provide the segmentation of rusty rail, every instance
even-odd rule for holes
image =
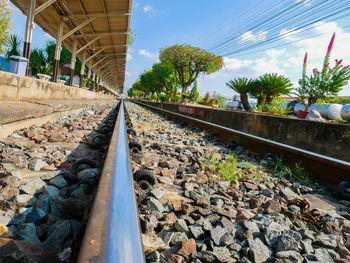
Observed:
[[[141,234],[139,223],[132,175],[130,167],[129,152],[124,112],[124,102],[121,100],[118,106],[119,110],[107,156],[90,216],[89,221],[81,248],[78,261],[80,263],[105,263],[120,262],[141,263],[145,262],[141,239]]]
[[[219,125],[208,122],[181,114],[173,112],[156,107],[148,105],[138,101],[133,101],[133,102],[158,112],[166,114],[173,117],[198,126],[204,129],[213,131],[225,141],[233,139],[239,144],[243,146],[250,151],[260,154],[271,153],[278,155],[282,155],[285,160],[290,164],[301,163],[305,170],[307,172],[331,186],[337,186],[341,181],[350,180],[350,163],[345,161],[319,154],[295,147],[256,136],[236,130]]]

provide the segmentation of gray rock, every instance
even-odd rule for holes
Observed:
[[[188,239],[187,235],[183,232],[175,232],[171,240],[171,244],[176,245],[177,245],[177,246],[182,244],[182,242],[188,240]]]
[[[316,239],[314,242],[316,245],[328,248],[335,249],[337,246],[337,241],[331,236],[333,235],[328,235],[321,232],[317,234]]]
[[[303,253],[313,253],[314,251],[313,247],[312,246],[312,240],[310,239],[305,239],[307,240],[302,240],[300,244],[302,249]]]
[[[313,241],[315,240],[315,234],[314,232],[307,229],[300,229],[299,232],[302,236],[303,239],[309,239]]]
[[[162,204],[156,199],[154,197],[150,197],[148,201],[147,199],[147,204],[148,208],[152,211],[157,211],[162,212],[166,211],[166,210]]]
[[[38,178],[36,178],[31,180],[25,184],[20,186],[20,190],[21,190],[26,193],[32,195],[42,192],[43,188],[46,184],[45,183],[42,179]]]
[[[194,238],[197,239],[203,234],[204,234],[204,232],[201,225],[197,224],[196,224],[189,226],[189,229]]]
[[[177,220],[174,225],[176,230],[178,230],[180,232],[188,232],[189,230],[186,223],[184,219],[177,219]]]
[[[49,181],[51,185],[53,185],[59,188],[63,188],[63,187],[67,186],[68,183],[67,182],[64,178],[63,175],[59,175],[53,178]]]
[[[37,171],[39,171],[44,167],[48,165],[46,162],[40,159],[34,159],[29,162],[29,169]]]
[[[256,223],[251,221],[243,221],[243,226],[253,234],[254,238],[258,237],[259,235],[260,237],[260,230]]]
[[[64,248],[72,245],[74,239],[78,234],[80,230],[82,225],[78,221],[74,220],[67,220],[65,221],[61,221],[56,223],[49,228],[48,232],[48,236],[47,240],[43,243],[42,247],[56,254],[62,251]]]
[[[87,180],[91,178],[97,178],[95,177],[101,173],[101,169],[97,168],[88,168],[90,169],[86,169],[82,171],[77,174],[79,180]]]
[[[38,237],[36,232],[36,228],[34,223],[25,223],[27,224],[22,224],[17,226],[16,234],[16,238],[20,240],[23,240],[32,243],[37,246],[41,246],[41,242]]]
[[[255,263],[261,263],[266,261],[271,256],[271,252],[269,248],[258,238],[254,239],[256,240],[248,240],[249,252],[249,256],[251,260]]]
[[[288,202],[289,201],[293,200],[298,197],[298,195],[289,188],[287,187],[283,189],[281,189],[281,193],[285,198]]]
[[[220,262],[216,255],[212,252],[208,251],[202,251],[197,253],[196,252],[195,257],[198,259],[202,262],[205,263]]]
[[[161,188],[157,187],[159,188],[156,188],[152,189],[150,193],[151,193],[151,195],[158,199],[160,199],[164,197],[165,191]]]
[[[78,187],[78,188],[74,190],[71,194],[71,196],[72,196],[79,199],[84,200],[88,200],[89,198],[89,196],[85,194],[85,193],[82,187]]]
[[[317,262],[322,263],[334,263],[334,261],[330,255],[329,254],[327,250],[328,249],[321,248],[317,248],[319,249],[315,249],[315,253],[314,254],[317,260]]]
[[[29,206],[33,205],[35,203],[36,199],[34,196],[26,194],[20,194],[16,196],[15,199],[16,202],[25,204]]]
[[[162,234],[162,238],[163,242],[167,245],[165,246],[169,246],[169,245],[173,238],[175,233],[173,232],[166,231],[168,232],[163,232]]]
[[[301,247],[300,246],[300,242],[302,239],[302,237],[300,233],[292,230],[289,230],[284,232],[278,241],[277,246],[277,251],[281,251],[290,250],[300,251]]]
[[[277,258],[286,259],[290,260],[291,263],[302,263],[303,261],[303,257],[297,251],[291,250],[287,250],[285,251],[281,251],[276,253],[275,257]]]
[[[283,226],[273,221],[267,226],[263,226],[264,236],[266,244],[271,247],[275,245],[279,240],[282,235],[282,232],[286,230]]]
[[[48,186],[45,186],[43,193],[45,194],[49,194],[47,195],[51,197],[58,196],[59,196],[59,191],[56,187],[51,185],[46,185]]]
[[[317,111],[315,110],[311,110],[307,115],[305,119],[307,120],[311,120],[316,121],[326,122],[327,121],[323,118],[322,118],[321,114]]]

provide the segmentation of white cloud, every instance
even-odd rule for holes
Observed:
[[[42,34],[42,38],[46,40],[54,40],[54,38],[52,36],[45,32],[46,33]]]
[[[157,60],[158,56],[158,54],[155,54],[151,53],[144,49],[140,49],[139,51],[138,49],[138,53],[141,55],[154,60]]]
[[[133,58],[131,54],[129,52],[127,55],[127,61],[131,61]]]
[[[127,71],[125,73],[126,78],[127,77],[129,77],[133,74]]]
[[[247,31],[240,36],[240,40],[243,42],[251,41],[255,42],[264,41],[266,39],[267,31],[261,31],[255,34],[251,31]]]
[[[285,53],[285,50],[287,49],[272,49],[274,48],[267,50],[265,52],[267,56],[272,58],[276,58],[280,56],[284,53]]]
[[[152,11],[152,6],[150,5],[145,5],[143,9],[145,13]]]
[[[136,2],[134,5],[135,8],[137,8],[141,5],[140,4]]]

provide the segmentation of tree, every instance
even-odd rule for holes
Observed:
[[[43,50],[39,49],[33,49],[30,54],[30,66],[32,70],[32,74],[35,75],[38,73],[46,73],[47,69],[46,68],[46,59]]]
[[[173,94],[177,89],[178,85],[174,70],[169,64],[163,63],[156,63],[152,65],[152,70],[154,77],[154,83],[157,87],[156,89],[159,91],[165,91],[166,94],[169,95]]]
[[[54,60],[54,56],[56,47],[56,43],[54,41],[50,40],[51,41],[47,41],[46,44],[45,50],[47,55],[47,61],[50,73],[51,72],[53,71]],[[71,53],[63,44],[60,56],[60,63],[65,62],[66,62],[70,63],[72,54]],[[81,66],[81,62],[77,57],[75,65],[75,73],[79,74],[80,72]]]
[[[206,92],[204,99],[204,103],[205,105],[209,105],[211,99],[210,96],[209,92]]]
[[[266,95],[263,90],[261,81],[259,79],[255,79],[250,83],[249,88],[249,94],[253,97],[257,99],[257,106],[262,105],[265,101]]]
[[[193,84],[193,85],[192,89],[190,93],[190,97],[192,101],[197,101],[199,97],[199,94],[197,88],[197,80],[195,80]]]
[[[156,80],[152,70],[148,70],[141,74],[139,78],[142,86],[144,89],[146,94],[150,94],[152,96],[160,90],[158,90],[159,86],[157,85],[156,84]]]
[[[209,74],[215,72],[221,68],[223,64],[223,60],[221,56],[217,56],[203,49],[197,47],[193,47],[189,45],[176,45],[160,49],[160,61],[163,62],[169,63],[173,66],[176,73],[177,78],[182,87],[182,93],[186,93],[188,88],[196,79],[200,73]]]
[[[250,90],[250,85],[252,81],[252,79],[244,78],[236,78],[232,80],[231,80],[226,83],[226,86],[232,89],[236,92],[240,94],[241,101],[243,106],[246,111],[250,111],[251,110],[250,107],[248,100],[248,94]]]
[[[11,34],[10,37],[5,40],[5,44],[7,47],[7,51],[5,56],[8,61],[11,56],[20,56],[21,54],[21,46],[23,42],[21,38],[17,35]]]
[[[318,71],[315,67],[311,76],[306,76],[307,56],[307,52],[305,55],[303,64],[302,79],[299,80],[299,86],[296,90],[296,94],[300,97],[302,103],[304,104],[306,98],[307,100],[305,111],[308,111],[312,104],[314,104],[319,100],[324,100],[330,96],[336,96],[338,92],[342,90],[341,86],[342,87],[348,84],[348,80],[350,80],[350,65],[344,67],[342,64],[342,60],[335,60],[335,65],[332,69],[329,65],[329,61],[335,38],[335,33],[334,33],[329,44],[324,61],[322,71]]]
[[[0,0],[0,53],[2,53],[4,52],[4,48],[5,40],[9,38],[10,34],[11,22],[11,16],[12,11],[7,0]]]
[[[263,92],[266,96],[266,102],[270,104],[274,96],[286,95],[290,94],[292,90],[291,85],[292,87],[292,84],[289,79],[283,76],[284,75],[279,75],[275,73],[271,73],[273,74],[265,74],[259,77],[261,87],[263,91]]]

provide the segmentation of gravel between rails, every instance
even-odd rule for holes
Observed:
[[[49,262],[68,262],[74,249],[74,241],[83,234],[93,200],[108,144],[108,138],[113,130],[112,124],[116,115],[114,111],[117,101],[97,104],[84,109],[80,114],[64,117],[55,122],[16,131],[7,138],[0,140],[0,262],[26,262],[30,263]],[[103,136],[107,136],[105,141]]]
[[[340,202],[332,197],[328,188],[317,184],[307,186],[292,180],[274,176],[269,169],[260,169],[261,165],[269,163],[274,157],[269,154],[262,157],[247,152],[239,146],[229,147],[215,139],[214,135],[195,127],[189,127],[182,123],[150,111],[140,106],[126,102],[130,149],[143,241],[147,262],[167,262],[171,263],[186,262],[269,262],[288,263],[317,262],[330,263],[350,262],[350,202]],[[231,150],[234,157],[243,162],[237,164],[243,175],[240,180],[224,181],[215,171],[206,169],[209,160],[215,156],[216,164],[228,161]]]

